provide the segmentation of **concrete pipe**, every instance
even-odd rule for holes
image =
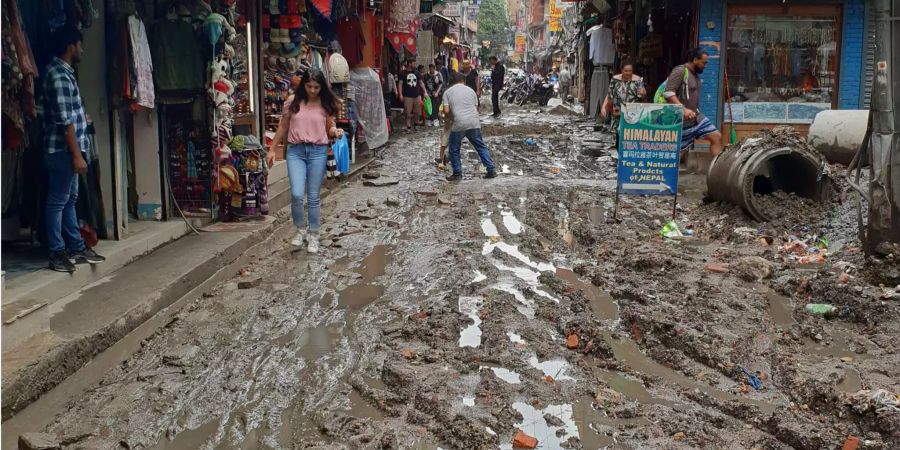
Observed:
[[[781,191],[818,201],[827,201],[834,190],[828,171],[828,166],[823,158],[800,141],[798,145],[783,145],[771,146],[772,141],[764,138],[748,138],[738,146],[734,146],[721,153],[712,161],[707,180],[708,194],[712,199],[736,204],[757,221],[767,221],[772,219],[758,202],[759,197]]]
[[[829,162],[849,165],[852,159],[862,144],[867,127],[869,110],[825,110],[817,114],[809,130],[808,143],[825,157]]]

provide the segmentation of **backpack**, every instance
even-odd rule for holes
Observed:
[[[662,104],[668,103],[667,102],[664,96],[665,88],[667,83],[667,79],[659,86],[654,95],[653,99],[653,103]],[[683,86],[686,91],[687,87],[689,76],[688,68],[684,65]]]

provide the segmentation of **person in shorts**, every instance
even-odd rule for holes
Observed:
[[[719,154],[722,150],[722,135],[708,118],[699,111],[699,106],[702,93],[702,85],[699,77],[703,72],[709,60],[709,54],[700,48],[695,48],[689,52],[687,63],[675,67],[668,78],[662,95],[668,103],[684,105],[684,117],[681,148],[682,156],[695,140],[703,138],[710,140],[710,152],[713,157]]]

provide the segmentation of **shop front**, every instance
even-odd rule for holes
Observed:
[[[79,2],[79,15],[41,7],[41,2],[3,0],[3,34],[14,33],[16,47],[4,48],[5,57],[15,50],[16,58],[4,58],[4,173],[3,238],[4,268],[8,279],[46,266],[43,207],[48,177],[44,169],[43,74],[52,57],[50,31],[64,26],[81,29],[83,57],[74,69],[89,125],[90,145],[84,150],[89,172],[80,177],[77,216],[85,242],[111,257],[161,245],[183,235],[187,229],[183,219],[214,220],[221,217],[222,165],[253,169],[260,176],[261,146],[252,146],[259,129],[256,52],[254,0],[203,2],[197,1]],[[264,186],[241,198],[239,208],[256,216],[264,211]],[[265,185],[264,177],[242,177],[240,185]],[[233,137],[247,136],[238,152],[232,152]],[[6,127],[7,116],[16,126]],[[20,71],[24,76],[8,76]]]
[[[698,44],[711,54],[712,60],[703,76],[704,94],[703,112],[723,124],[733,122],[739,138],[766,128],[787,124],[805,135],[817,113],[824,110],[864,108],[871,81],[866,79],[866,67],[872,63],[865,58],[870,39],[866,39],[866,4],[860,0],[803,2],[793,1],[788,4],[780,1],[753,2],[700,0]]]

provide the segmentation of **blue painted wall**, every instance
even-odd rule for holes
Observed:
[[[865,23],[866,9],[865,0],[844,0],[841,41],[841,53],[838,100],[838,109],[857,109],[863,107],[863,101],[859,93],[863,91],[863,60],[865,40]],[[727,0],[700,0],[700,8],[698,44],[708,50],[712,57],[706,71],[700,76],[703,83],[703,98],[700,105],[701,111],[715,123],[720,124],[721,117],[722,81],[722,68],[719,57],[720,48],[724,46],[724,23]],[[711,30],[707,25],[708,21],[714,25]],[[779,0],[772,4],[782,4]]]
[[[844,6],[844,15],[842,27],[842,34],[840,70],[838,101],[838,109],[857,109],[863,107],[863,101],[860,95],[863,83],[862,79],[865,49],[865,22],[866,8],[864,0],[846,0]]]
[[[720,54],[720,50],[724,48],[724,29],[723,24],[726,2],[722,0],[701,0],[698,39],[698,46],[702,47],[711,55],[710,60],[704,72],[700,77],[702,82],[702,97],[700,105],[700,109],[713,123],[718,124],[720,120],[720,101],[723,96],[722,87],[722,70]],[[709,28],[708,23],[714,25]]]

